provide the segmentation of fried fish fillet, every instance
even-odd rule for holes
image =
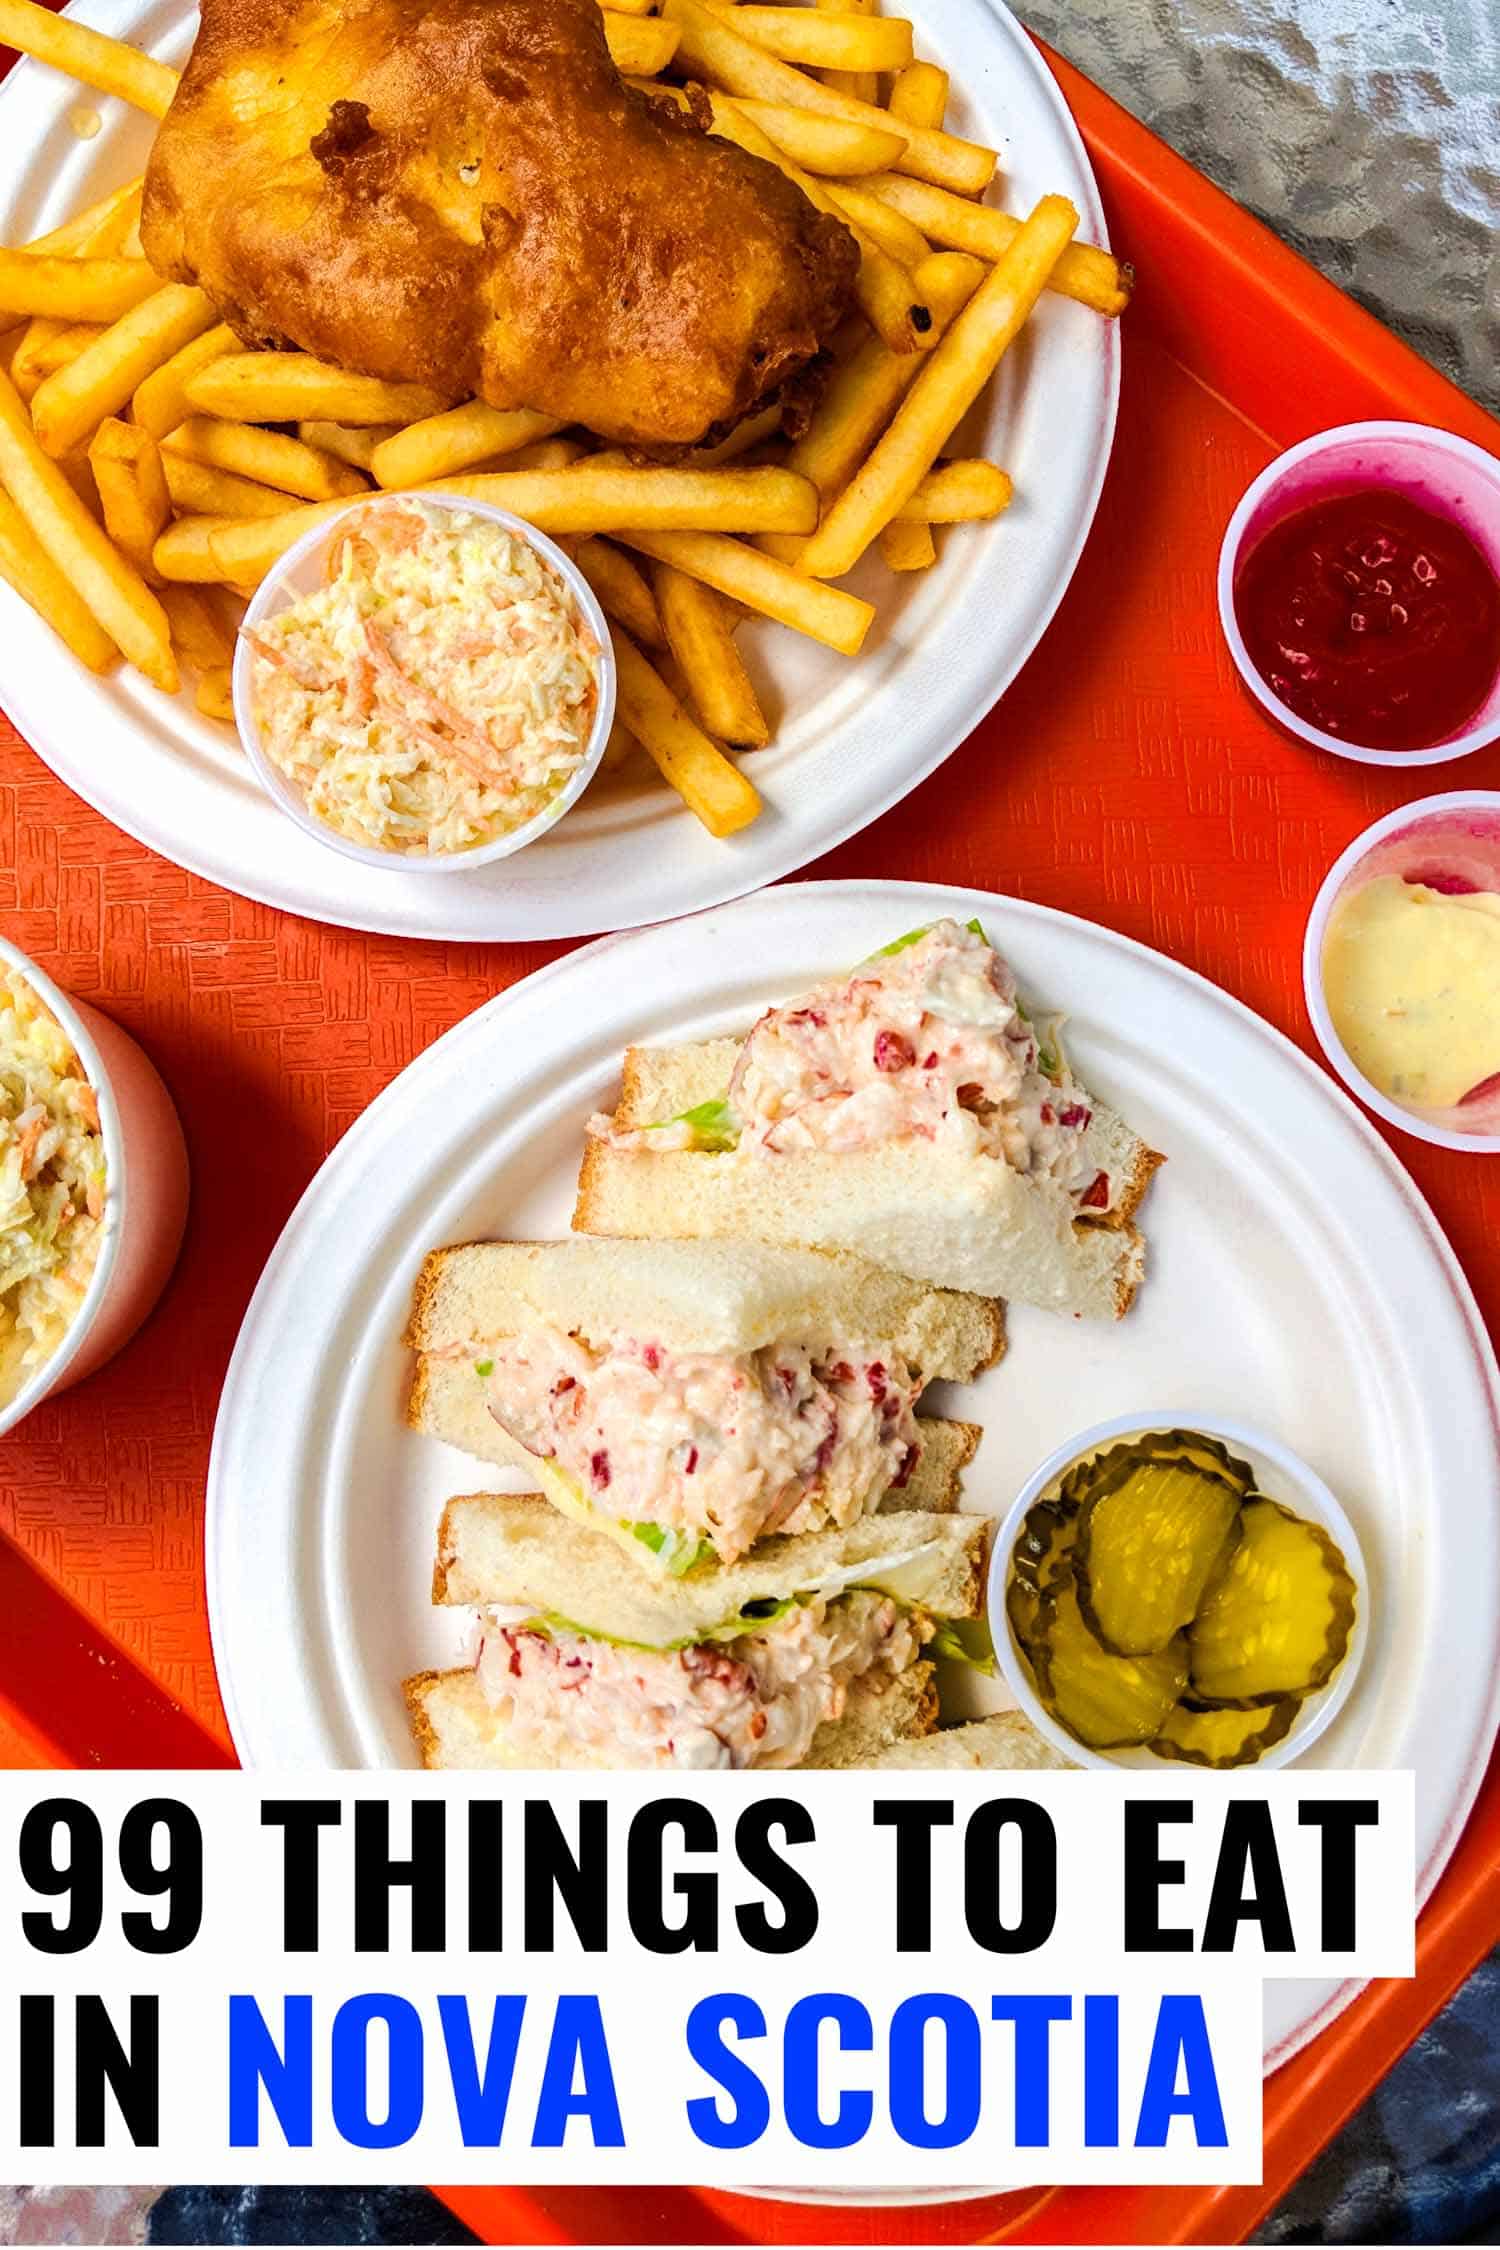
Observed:
[[[203,0],[200,35],[148,165],[141,240],[162,274],[199,285],[247,343],[295,346],[361,372],[542,411],[644,449],[683,446],[728,427],[778,392],[827,345],[850,299],[857,253],[851,236],[772,166],[704,132],[692,117],[625,86],[610,58],[596,0]]]

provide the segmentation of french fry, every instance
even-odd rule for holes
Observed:
[[[398,434],[400,425],[392,424],[352,427],[326,420],[299,421],[296,434],[304,442],[332,455],[352,466],[373,475],[373,454],[382,443]]]
[[[608,0],[608,10],[617,14],[643,17],[653,15],[656,10],[656,0]],[[604,4],[604,0],[600,0],[601,8]]]
[[[110,255],[120,252],[138,221],[144,179],[138,176],[88,206],[57,227],[27,243],[26,248],[31,253],[63,256]],[[0,44],[4,44],[4,34],[0,32]]]
[[[921,521],[894,520],[883,528],[879,536],[879,546],[882,558],[890,569],[899,573],[913,573],[932,567],[936,560],[936,548],[929,525]]]
[[[241,348],[233,330],[226,324],[216,324],[182,347],[139,384],[131,400],[131,418],[159,440],[186,420],[190,410],[185,387],[189,378],[217,359]]]
[[[825,83],[845,95],[873,104],[879,103],[879,76],[874,69],[852,70],[826,69],[820,73]],[[869,17],[876,13],[876,0],[814,0],[814,5],[826,14],[843,8]]]
[[[419,420],[444,411],[450,402],[421,385],[396,383],[348,372],[303,353],[239,351],[219,357],[189,377],[184,387],[187,403],[194,411],[236,421],[271,422],[325,419],[356,425]]]
[[[200,674],[231,667],[234,651],[234,637],[215,604],[211,592],[199,586],[181,583],[164,585],[159,596],[170,623],[174,645],[182,661]]]
[[[928,179],[962,194],[981,194],[994,176],[996,152],[949,134],[903,125],[873,105],[844,94],[771,55],[739,34],[728,19],[716,16],[698,0],[663,0],[664,15],[681,29],[677,63],[732,95],[801,107],[882,130],[901,131],[907,143],[895,170]]]
[[[656,563],[651,576],[655,600],[672,653],[687,683],[691,704],[707,733],[737,748],[764,747],[770,740],[769,728],[733,636],[731,610],[723,595],[665,563]]]
[[[903,123],[926,129],[938,130],[943,127],[950,90],[949,73],[929,61],[911,61],[896,75],[887,107],[891,117]]]
[[[471,474],[514,473],[525,471],[554,470],[568,467],[585,458],[585,446],[581,442],[561,437],[555,437],[538,441],[516,451],[476,465]]]
[[[98,325],[86,323],[74,324],[37,318],[32,320],[16,348],[10,363],[11,378],[22,397],[29,400],[47,375],[68,364],[103,332]]]
[[[705,470],[604,465],[588,458],[563,471],[480,474],[443,480],[433,488],[491,502],[545,531],[584,533],[630,529],[698,529],[724,532],[771,530],[811,531],[817,519],[817,497],[806,481],[779,468]]]
[[[300,535],[302,510],[294,511],[295,527],[280,546],[274,546],[259,570],[242,578],[231,565],[222,564],[214,544],[219,534],[242,530],[253,532],[262,530],[260,521],[198,514],[180,516],[163,531],[153,550],[152,561],[156,574],[167,582],[208,583],[255,583],[276,557]],[[286,525],[289,517],[284,513],[265,520],[267,529]],[[322,504],[332,514],[349,502]]]
[[[1013,496],[1012,480],[1007,473],[991,462],[976,459],[946,461],[933,468],[891,521],[900,524],[949,524],[993,520],[1008,507]]]
[[[857,655],[876,613],[872,605],[842,590],[816,583],[745,542],[713,533],[655,533],[632,531],[618,534],[621,543],[656,560],[667,562],[742,604],[747,609],[769,617],[845,655]]]
[[[670,645],[647,578],[630,558],[602,539],[590,537],[580,541],[573,558],[608,617],[624,627],[636,641],[655,651],[664,651]]]
[[[782,423],[782,406],[777,402],[740,422],[728,435],[715,446],[696,449],[692,456],[692,465],[704,468],[728,465],[780,434]]]
[[[1005,256],[995,265],[926,361],[869,459],[824,516],[803,557],[800,569],[811,577],[839,577],[851,570],[874,538],[913,495],[951,433],[974,402],[1033,309],[1048,275],[1078,224],[1078,210],[1064,197],[1047,195],[1039,201]]]
[[[829,181],[828,192],[838,212],[850,225],[859,229],[906,269],[913,270],[929,253],[929,244],[919,229],[891,206],[870,194],[855,181]]]
[[[215,322],[214,308],[205,294],[190,285],[168,284],[113,324],[67,366],[56,371],[41,384],[32,401],[32,420],[43,448],[57,458],[85,445],[102,419],[121,410],[147,376]]]
[[[166,615],[136,569],[116,549],[80,499],[59,465],[42,452],[21,399],[7,377],[0,376],[0,481],[45,552],[123,654],[166,693],[176,693],[179,681]]]
[[[913,59],[912,22],[900,17],[880,17],[873,15],[873,0],[817,0],[818,12],[785,5],[724,5],[722,0],[706,0],[716,13],[729,18],[738,32],[780,59],[806,67],[843,73],[870,74],[901,69]]]
[[[150,577],[152,548],[171,515],[171,502],[156,441],[149,433],[116,418],[106,418],[95,430],[89,448],[89,460],[101,504],[107,533],[145,579]]]
[[[738,105],[779,149],[805,170],[815,174],[850,178],[889,169],[906,145],[901,134],[782,104],[743,100]]]
[[[287,512],[288,496],[271,488],[202,464],[167,448],[162,454],[162,465],[172,504],[179,514],[264,519]]]
[[[1003,256],[1023,223],[1011,214],[952,195],[925,182],[886,172],[860,181],[860,187],[912,221],[936,244],[963,251],[991,263]],[[1108,317],[1118,316],[1128,304],[1135,279],[1131,268],[1096,246],[1074,242],[1067,247],[1049,278],[1048,287]]]
[[[679,36],[673,27],[660,19],[605,9],[602,14],[610,55],[619,71],[653,78],[672,61],[677,49]]]
[[[845,364],[835,367],[806,434],[793,446],[787,464],[810,480],[826,502],[848,483],[891,418],[924,360],[890,352],[877,336],[869,338]],[[984,279],[985,267],[979,262],[956,253],[939,253],[927,259],[917,277],[940,336]]]
[[[66,17],[58,17],[32,0],[0,0],[0,44],[8,45],[102,93],[116,95],[155,118],[163,118],[175,94],[179,74],[124,43]]]
[[[232,667],[212,667],[200,674],[195,691],[196,708],[205,716],[233,724],[235,717],[232,690]]]
[[[25,317],[40,316],[72,322],[108,323],[117,319],[160,287],[159,279],[143,261],[120,256],[70,257],[24,250],[0,250],[0,313]]]
[[[861,253],[855,291],[862,311],[893,351],[912,352],[925,348],[932,332],[930,309],[917,298],[910,274],[857,225],[850,226]],[[816,207],[851,225],[825,185],[793,163],[733,100],[713,94],[711,100],[714,131],[749,152],[773,163],[798,185]]]
[[[357,470],[285,433],[263,429],[251,424],[226,422],[213,417],[191,416],[163,440],[166,450],[297,497],[320,501],[369,490],[367,479]]]
[[[641,751],[641,745],[636,738],[617,717],[613,724],[600,760],[600,770],[604,772],[616,771]]]
[[[639,741],[666,780],[676,789],[686,805],[713,835],[724,839],[749,825],[762,809],[761,799],[748,779],[697,726],[674,694],[630,640],[622,633],[616,635],[617,703],[621,722]]]
[[[43,546],[7,494],[0,490],[0,576],[22,597],[90,671],[105,672],[118,660],[116,646]]]
[[[476,398],[435,416],[416,421],[389,437],[374,451],[369,464],[377,482],[385,489],[406,489],[451,475],[551,436],[564,425],[555,419],[526,409],[500,410]]]

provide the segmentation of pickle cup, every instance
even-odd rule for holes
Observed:
[[[72,1044],[97,1101],[106,1167],[104,1228],[85,1297],[57,1348],[0,1407],[0,1435],[14,1428],[41,1400],[91,1375],[126,1344],[152,1310],[169,1277],[181,1242],[188,1204],[188,1159],[182,1131],[170,1094],[142,1048],[122,1028],[90,1006],[66,995],[17,947],[0,936],[0,962],[19,973],[52,1012]]]
[[[988,1587],[989,1623],[1001,1673],[1019,1709],[1054,1748],[1080,1768],[1170,1772],[1181,1769],[1148,1748],[1132,1746],[1103,1751],[1084,1745],[1047,1710],[1038,1693],[1031,1669],[1011,1630],[1006,1599],[1014,1550],[1029,1511],[1073,1465],[1121,1441],[1155,1431],[1188,1430],[1219,1440],[1255,1470],[1258,1492],[1325,1531],[1341,1551],[1355,1587],[1355,1618],[1346,1655],[1325,1686],[1303,1698],[1288,1734],[1240,1771],[1251,1772],[1286,1766],[1306,1753],[1341,1713],[1356,1683],[1369,1635],[1369,1586],[1361,1544],[1344,1509],[1321,1479],[1286,1446],[1258,1430],[1186,1407],[1118,1417],[1084,1431],[1053,1452],[1027,1481],[1000,1522],[991,1556]]]
[[[598,689],[593,726],[580,767],[534,817],[493,840],[463,851],[410,853],[371,848],[343,836],[316,815],[264,750],[252,707],[251,649],[245,633],[322,585],[324,558],[332,541],[348,526],[349,514],[313,527],[279,559],[262,581],[246,611],[236,646],[232,675],[232,694],[237,728],[250,765],[265,791],[296,825],[325,846],[368,867],[427,874],[473,871],[509,857],[546,834],[573,807],[597,772],[613,725],[617,673],[608,624],[590,586],[567,554],[551,540],[518,517],[488,503],[442,492],[417,489],[376,495],[351,503],[351,514],[417,502],[429,508],[461,512],[499,525],[535,549],[558,577],[584,617],[598,644]]]

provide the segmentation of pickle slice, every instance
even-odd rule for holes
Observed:
[[[1300,1699],[1289,1695],[1268,1706],[1204,1708],[1183,1700],[1174,1706],[1150,1749],[1163,1758],[1220,1770],[1251,1765],[1288,1733],[1300,1708]]]
[[[1220,1478],[1246,1500],[1255,1490],[1255,1473],[1249,1465],[1231,1454],[1220,1441],[1201,1432],[1174,1429],[1143,1433],[1073,1466],[1061,1481],[1058,1497],[1082,1507],[1121,1469],[1144,1463],[1185,1462],[1208,1476]]]
[[[1219,1474],[1208,1472],[1183,1454],[1169,1459],[1139,1459],[1122,1462],[1099,1483],[1081,1511],[1074,1564],[1079,1600],[1085,1619],[1106,1648],[1121,1656],[1158,1654],[1192,1618],[1239,1537],[1240,1493]]]
[[[1193,1695],[1213,1704],[1248,1706],[1273,1703],[1287,1695],[1302,1696],[1324,1686],[1347,1652],[1355,1615],[1355,1587],[1340,1550],[1322,1529],[1260,1495],[1241,1510],[1241,1540],[1221,1581],[1209,1591],[1188,1633]]]
[[[1057,1501],[1042,1500],[1029,1509],[1013,1549],[1006,1598],[1007,1612],[1015,1638],[1029,1656],[1041,1627],[1041,1602],[1070,1556],[1077,1531],[1077,1511]]]
[[[1113,1655],[1102,1647],[1083,1618],[1070,1565],[1042,1599],[1040,1633],[1031,1654],[1041,1700],[1065,1728],[1086,1746],[1100,1749],[1150,1743],[1159,1735],[1188,1681],[1187,1643],[1181,1636],[1160,1653],[1140,1659]]]

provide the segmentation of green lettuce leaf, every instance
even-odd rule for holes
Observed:
[[[637,1522],[627,1526],[634,1538],[646,1546],[663,1561],[668,1572],[673,1578],[681,1578],[700,1565],[714,1562],[715,1551],[710,1541],[678,1530],[647,1522]]]
[[[994,1675],[996,1658],[988,1622],[984,1618],[936,1620],[936,1631],[927,1646],[927,1653],[967,1665],[987,1676]]]
[[[878,959],[893,956],[919,943],[935,925],[928,924],[908,932],[891,943],[881,948],[869,958]],[[985,943],[989,943],[985,930],[977,918],[973,918],[966,925],[967,929],[981,938]]]
[[[727,1100],[720,1098],[706,1101],[669,1119],[646,1126],[644,1131],[663,1130],[672,1125],[685,1124],[692,1128],[697,1148],[701,1151],[719,1153],[730,1151],[737,1146],[741,1129],[739,1121]]]

